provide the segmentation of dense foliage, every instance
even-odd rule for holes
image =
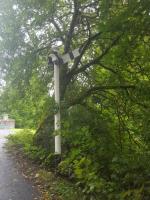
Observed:
[[[148,163],[150,154],[149,150],[150,140],[149,102],[150,98],[150,62],[148,53],[150,49],[150,16],[149,11],[150,3],[146,0],[131,0],[127,1],[115,0],[111,1],[101,0],[59,0],[55,1],[47,0],[43,1],[37,0],[16,1],[6,0],[0,4],[2,8],[0,17],[1,27],[0,32],[1,76],[7,82],[1,94],[0,113],[7,112],[16,119],[18,126],[30,127],[38,129],[33,142],[45,152],[53,147],[53,117],[56,107],[53,97],[53,66],[48,65],[48,56],[56,46],[61,55],[79,47],[81,48],[81,55],[73,61],[62,66],[60,79],[61,87],[61,103],[63,150],[62,160],[57,167],[60,173],[77,182],[89,199],[149,199],[149,173],[150,167]]]

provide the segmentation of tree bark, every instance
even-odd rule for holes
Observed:
[[[34,144],[38,146],[40,146],[51,152],[54,152],[54,135],[53,137],[54,129],[54,117],[53,113],[50,112],[43,120],[39,126],[35,134],[34,140]]]

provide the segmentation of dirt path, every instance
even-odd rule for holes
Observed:
[[[4,145],[6,141],[5,136],[6,136],[11,133],[10,132],[9,130],[0,130],[0,200],[31,200],[38,199],[38,193],[30,182],[23,177],[17,170],[15,162],[9,153],[5,150]]]

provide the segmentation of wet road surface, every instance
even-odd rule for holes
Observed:
[[[27,180],[17,171],[16,167],[15,162],[11,156],[6,150],[4,147],[4,145],[6,141],[5,136],[8,136],[6,135],[10,134],[10,130],[0,130],[0,200],[32,200],[37,199],[38,194],[33,187],[31,183]]]

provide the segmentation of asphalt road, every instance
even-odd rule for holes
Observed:
[[[30,182],[23,177],[17,170],[15,162],[11,156],[6,150],[4,147],[4,145],[6,141],[5,136],[8,136],[6,135],[10,134],[10,130],[0,130],[0,200],[31,200],[38,199],[38,193]]]

